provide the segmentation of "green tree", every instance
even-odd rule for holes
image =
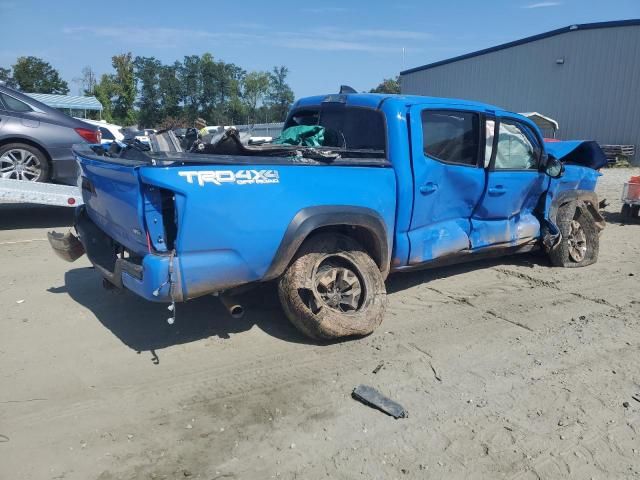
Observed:
[[[180,62],[176,62],[172,65],[165,65],[161,66],[159,74],[159,90],[161,110],[161,115],[163,120],[169,117],[174,118],[178,118],[182,116],[181,99],[182,94],[180,80],[178,76],[181,67]]]
[[[153,57],[136,57],[133,62],[135,77],[140,88],[138,94],[138,99],[136,103],[139,109],[138,116],[138,123],[143,127],[154,127],[162,121],[161,100],[162,96],[159,87],[160,73],[162,66],[161,62]]]
[[[209,124],[215,123],[220,116],[217,108],[219,104],[219,78],[220,72],[219,63],[215,61],[213,55],[209,53],[204,53],[199,60],[199,69],[198,74],[199,78],[200,94],[198,100],[197,99],[199,115],[207,120]]]
[[[2,82],[7,86],[13,88],[17,86],[11,74],[11,69],[9,68],[4,68],[0,67],[0,82]]]
[[[19,89],[25,92],[34,93],[65,94],[69,92],[68,84],[60,76],[57,70],[52,67],[49,63],[39,58],[32,56],[26,57],[19,57],[13,67],[13,78]]]
[[[242,84],[242,102],[246,110],[248,117],[248,123],[259,123],[257,120],[257,114],[258,106],[262,104],[269,91],[270,81],[269,73],[263,72],[249,72],[244,78]]]
[[[229,125],[242,123],[246,117],[246,112],[242,100],[242,83],[247,72],[233,63],[218,62],[218,67],[219,73],[217,77],[219,97],[217,110],[220,112],[217,123]]]
[[[396,78],[392,78],[386,79],[376,87],[370,90],[370,93],[395,94],[400,94],[400,78],[399,74]]]
[[[114,122],[113,113],[113,101],[116,95],[117,89],[113,75],[103,74],[99,82],[97,82],[94,88],[94,94],[103,107],[102,116],[103,119],[110,123]]]
[[[274,67],[270,76],[270,85],[267,97],[267,102],[271,108],[273,121],[284,121],[290,107],[294,100],[294,93],[286,82],[289,72],[288,68],[284,66]]]
[[[178,73],[178,77],[181,85],[182,99],[186,116],[192,123],[198,116],[200,108],[200,100],[202,96],[202,90],[200,70],[200,57],[195,54],[190,56],[185,56]]]
[[[134,106],[137,92],[132,54],[130,52],[125,54],[116,55],[112,57],[112,63],[115,73],[112,79],[115,86],[115,93],[113,101],[113,116],[116,121],[123,125],[128,126],[136,123],[136,113]]]

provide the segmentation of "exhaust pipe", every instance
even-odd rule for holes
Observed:
[[[231,317],[235,319],[239,319],[243,317],[245,312],[244,308],[241,304],[237,303],[233,297],[228,297],[220,294],[220,300],[229,313]]]

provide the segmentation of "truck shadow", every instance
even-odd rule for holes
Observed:
[[[542,252],[533,252],[529,253],[471,261],[450,266],[427,269],[404,273],[399,273],[391,275],[387,281],[387,291],[390,295],[434,280],[441,279],[464,274],[473,271],[481,270],[499,266],[519,266],[532,268],[536,266],[549,266],[549,260]]]
[[[166,304],[159,304],[147,301],[126,290],[108,291],[103,288],[100,276],[91,268],[78,268],[66,272],[64,286],[48,289],[53,293],[68,294],[73,300],[89,309],[101,323],[128,347],[138,352],[149,351],[153,354],[157,350],[176,345],[193,342],[211,337],[228,338],[232,335],[247,331],[256,326],[270,335],[288,342],[314,344],[293,327],[287,319],[277,303],[277,293],[272,285],[267,284],[239,297],[246,310],[244,317],[240,319],[232,318],[217,298],[210,296],[198,298],[176,306],[176,322],[171,326],[166,321],[171,315]]]
[[[271,336],[288,342],[313,345],[321,344],[303,336],[286,318],[279,305],[276,287],[273,283],[264,284],[236,298],[245,306],[246,314],[241,320],[232,318],[217,298],[210,296],[200,298],[176,305],[176,320],[174,325],[169,325],[166,320],[171,316],[166,304],[159,304],[147,301],[128,291],[108,291],[103,288],[101,278],[93,268],[76,268],[65,273],[65,285],[48,289],[53,293],[68,294],[73,300],[89,309],[101,323],[128,347],[138,352],[148,351],[152,353],[154,363],[160,363],[156,351],[168,347],[197,341],[212,337],[227,339],[232,335],[245,332],[256,326]],[[486,260],[452,266],[393,275],[387,280],[387,291],[391,294],[437,279],[463,274],[470,271],[502,265],[536,266],[549,264],[543,255],[527,254],[517,256]]]
[[[66,207],[58,207],[24,204],[0,204],[0,230],[10,230],[40,228],[47,228],[72,226],[74,219],[74,209]]]

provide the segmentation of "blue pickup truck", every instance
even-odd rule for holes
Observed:
[[[592,166],[598,151],[579,142],[545,143],[536,125],[524,117],[490,105],[454,99],[366,94],[338,94],[301,99],[295,103],[286,120],[284,133],[299,132],[297,144],[242,145],[230,129],[211,149],[201,143],[187,151],[149,151],[131,146],[110,151],[80,144],[74,151],[80,165],[84,204],[75,212],[78,238],[51,234],[52,246],[70,261],[85,253],[110,285],[124,287],[149,300],[173,304],[209,294],[229,295],[253,283],[276,280],[284,313],[301,332],[317,340],[370,334],[382,321],[386,303],[385,278],[391,273],[439,266],[486,257],[512,254],[543,248],[554,266],[581,267],[596,262],[603,222],[594,190],[599,173]]]

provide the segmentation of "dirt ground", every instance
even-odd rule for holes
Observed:
[[[46,229],[70,224],[70,210],[0,205],[0,477],[4,479],[360,479],[472,479],[639,478],[640,470],[640,225],[623,225],[619,216],[621,184],[636,170],[606,170],[598,191],[612,203],[605,211],[609,224],[601,238],[600,262],[585,269],[552,269],[543,255],[528,255],[390,277],[389,309],[381,329],[366,339],[329,345],[309,344],[284,318],[270,286],[245,297],[248,313],[241,321],[229,318],[217,299],[210,297],[179,305],[176,325],[167,325],[168,310],[128,294],[107,292],[85,258],[70,265],[53,256],[45,240]],[[410,418],[396,420],[351,399],[351,391],[357,384],[371,384],[406,407]]]

